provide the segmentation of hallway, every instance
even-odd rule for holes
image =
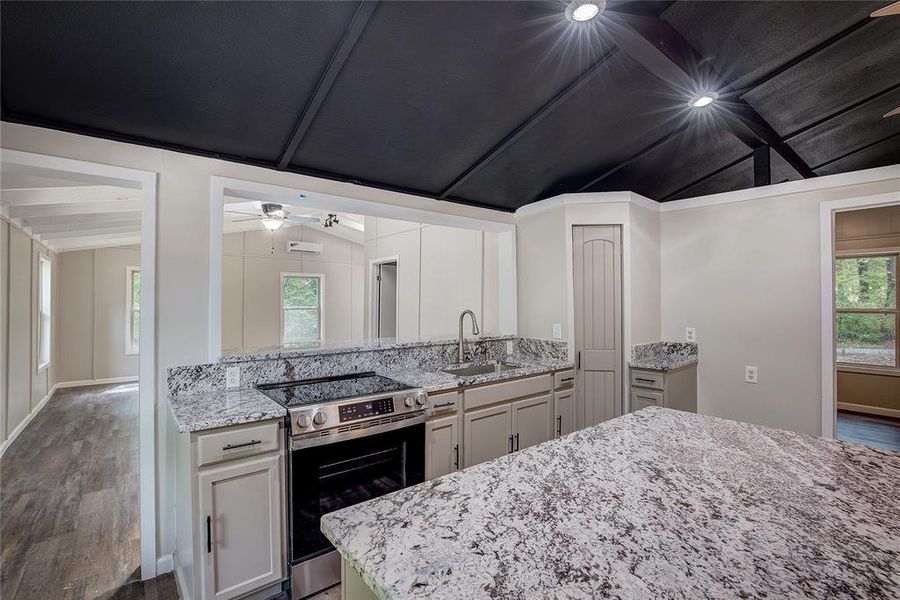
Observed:
[[[59,389],[1,459],[2,489],[0,493],[0,538],[2,542],[2,585],[0,595],[5,598],[143,598],[145,585],[140,583],[138,391],[136,383]],[[177,597],[170,575],[161,583],[154,581],[153,588],[165,587],[145,596],[163,599]]]

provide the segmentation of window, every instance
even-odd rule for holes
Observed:
[[[141,272],[139,267],[127,267],[126,274],[126,355],[139,354],[140,330],[141,279]]]
[[[322,279],[321,275],[281,273],[281,338],[282,344],[291,344],[317,342],[322,339]]]
[[[52,317],[51,312],[52,308],[51,295],[52,268],[50,259],[46,256],[39,254],[38,309],[39,314],[38,321],[38,370],[43,369],[49,365],[51,360],[51,331]]]
[[[898,367],[898,317],[897,296],[898,254],[837,258],[835,262],[836,349],[838,362],[879,367]]]

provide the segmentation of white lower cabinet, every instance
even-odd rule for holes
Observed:
[[[575,430],[575,413],[574,392],[573,388],[568,390],[554,393],[554,431],[555,437],[561,437]]]
[[[471,411],[465,413],[463,426],[464,436],[464,463],[466,467],[502,456],[512,451],[513,436],[512,431],[512,406],[508,403],[498,405]]]
[[[426,433],[425,478],[432,479],[460,469],[460,453],[459,422],[456,413],[426,422]]]
[[[552,418],[553,409],[552,404],[552,396],[549,394],[541,396],[515,401],[511,404],[512,412],[512,431],[514,440],[513,449],[517,451],[543,442],[553,438]]]
[[[280,580],[282,576],[282,555],[281,550],[282,528],[281,458],[278,453],[226,463],[219,466],[202,470],[199,474],[199,496],[200,518],[203,528],[201,571],[202,597],[207,600],[233,598]]]

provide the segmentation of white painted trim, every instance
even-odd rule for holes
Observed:
[[[627,203],[632,203],[655,212],[659,212],[661,204],[638,194],[631,192],[599,192],[595,193],[576,193],[564,194],[529,204],[518,209],[515,213],[516,217],[531,215],[562,206],[566,206],[582,204]]]
[[[762,199],[768,198],[864,184],[900,178],[900,164],[876,168],[806,179],[716,194],[666,202],[659,205],[662,213],[681,210]]]
[[[836,413],[836,361],[834,345],[834,298],[833,294],[834,250],[834,213],[857,209],[900,204],[900,192],[828,201],[820,204],[820,278],[821,354],[821,437],[831,438],[835,437]]]
[[[157,560],[157,575],[161,575],[167,573],[172,572],[174,568],[173,559],[173,555],[171,554],[161,555]]]
[[[324,297],[325,293],[324,286],[325,275],[322,273],[281,272],[279,278],[279,289],[278,293],[279,307],[278,315],[279,333],[279,337],[281,345],[292,344],[301,344],[307,342],[320,342],[325,339],[325,313]],[[300,340],[285,342],[284,337],[284,321],[283,290],[285,277],[293,277],[313,277],[319,279],[319,294],[318,298],[319,304],[318,308],[319,312],[319,340]]]
[[[37,316],[37,332],[35,360],[36,366],[35,374],[39,375],[49,367],[53,359],[53,355],[52,340],[54,335],[52,322],[56,316],[53,312],[53,262],[49,255],[39,250],[38,255],[37,284],[37,301],[34,308]],[[49,349],[49,355],[46,361],[40,363],[41,345],[43,335],[43,331],[41,315],[44,298],[44,293],[42,287],[42,272],[43,264],[47,264],[50,270],[49,295],[51,299],[50,306],[50,334],[49,338],[51,346]]]
[[[57,383],[56,386],[59,389],[99,385],[125,383],[132,383],[139,382],[139,376],[122,376],[124,377],[104,378],[81,380],[75,380]]]
[[[888,408],[849,403],[837,402],[837,409],[860,413],[870,414],[874,415],[900,419],[900,410]]]
[[[374,302],[375,296],[374,285],[375,287],[375,265],[390,263],[396,263],[397,267],[397,299],[395,307],[395,337],[399,338],[400,316],[400,298],[399,294],[401,277],[399,266],[400,260],[398,255],[394,255],[369,260],[367,277],[368,277],[368,288],[370,292],[367,299],[367,310],[369,315],[368,324],[368,335],[372,340],[377,338],[375,330],[378,318],[377,309]],[[419,246],[421,251],[421,227]],[[421,269],[421,256],[419,262]]]
[[[131,328],[132,318],[133,291],[132,286],[132,279],[134,271],[140,273],[140,266],[126,266],[126,280],[125,325],[124,331],[125,339],[124,354],[127,356],[139,355],[139,350],[132,350]]]
[[[2,444],[0,444],[0,459],[4,455],[6,450],[10,447],[15,440],[27,427],[34,418],[46,404],[60,386],[55,383],[50,389],[43,399],[36,405],[16,427]]]
[[[149,579],[157,574],[157,527],[156,416],[157,383],[156,330],[156,263],[157,173],[148,171],[0,148],[0,162],[57,171],[69,178],[73,176],[93,182],[140,190],[141,228],[142,296],[139,405],[140,453],[140,534],[142,579]]]

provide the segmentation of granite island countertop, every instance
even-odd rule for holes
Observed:
[[[182,433],[201,431],[219,427],[242,424],[283,417],[287,414],[284,408],[254,388],[241,388],[232,390],[217,390],[169,395],[168,400],[178,431]],[[417,369],[377,370],[379,374],[415,387],[420,387],[429,392],[444,391],[570,368],[575,365],[570,361],[514,355],[503,359],[519,367],[503,372],[472,376],[457,377],[436,369]]]
[[[321,529],[379,598],[736,598],[900,598],[900,454],[826,439],[673,410],[651,407],[492,461],[323,516]]]

